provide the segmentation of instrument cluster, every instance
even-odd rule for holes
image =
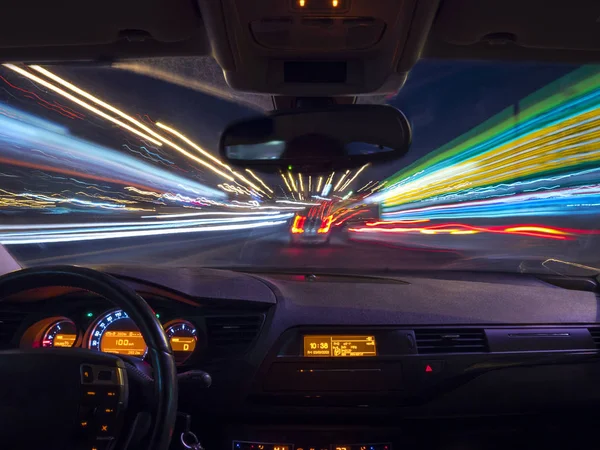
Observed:
[[[118,309],[113,309],[102,313],[88,324],[78,324],[68,317],[60,316],[45,318],[31,325],[22,336],[20,346],[24,348],[54,347],[59,348],[67,348],[74,347],[85,348],[102,352],[144,358],[147,352],[147,346],[138,327],[125,311]],[[175,319],[162,324],[169,339],[177,364],[184,364],[204,346],[204,340],[196,325],[186,319]]]

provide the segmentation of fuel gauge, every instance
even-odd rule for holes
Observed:
[[[61,319],[48,326],[48,328],[44,331],[41,342],[41,347],[73,347],[77,339],[77,330],[75,325],[70,319]]]
[[[166,324],[165,325],[166,334],[169,339],[174,355],[177,364],[181,364],[188,360],[195,350],[197,343],[197,328],[191,323],[184,320],[175,320]]]

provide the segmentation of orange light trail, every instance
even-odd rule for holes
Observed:
[[[600,234],[600,231],[563,228],[554,228],[543,226],[526,224],[522,225],[485,227],[454,223],[440,224],[423,227],[390,227],[389,225],[408,222],[392,221],[394,222],[379,222],[367,223],[365,227],[352,228],[348,231],[360,233],[393,233],[397,234],[408,233],[419,233],[429,235],[445,234],[456,235],[467,235],[483,233],[488,233],[518,235],[528,236],[560,240],[573,240],[575,235],[582,234]]]

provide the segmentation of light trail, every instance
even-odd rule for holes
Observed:
[[[214,172],[230,181],[234,181],[234,178],[228,175],[207,162],[197,157],[184,149],[158,134],[154,133],[157,138],[151,137],[115,118],[105,113],[72,95],[60,88],[23,69],[12,64],[4,64],[4,66],[18,73],[23,76],[32,80],[85,108],[105,119],[110,121],[127,130],[159,146],[164,143],[185,156],[202,165]]]
[[[350,172],[350,170],[346,170],[346,171],[340,178],[338,182],[335,186],[333,190],[335,191],[333,192],[337,191],[342,182]]]
[[[157,139],[161,139],[162,137],[143,123],[120,110],[107,103],[74,85],[46,69],[38,65],[27,66],[33,69],[74,92],[114,113],[140,128]],[[162,145],[160,142],[150,141],[158,145]]]
[[[294,192],[298,192],[298,190],[296,186],[295,182],[292,176],[291,172],[288,172],[288,176],[289,178],[290,184],[292,187]]]
[[[323,181],[323,177],[321,176],[319,176],[318,181],[318,183],[316,191],[319,192],[321,191],[321,186]]]
[[[359,168],[359,169],[354,175],[354,176],[349,179],[344,185],[341,189],[340,191],[343,192],[347,186],[355,180],[362,171],[366,169],[369,165],[369,163],[368,163]]]
[[[286,177],[285,176],[281,171],[280,173],[281,177],[282,177],[289,192],[292,193],[292,189],[289,184]]]
[[[436,235],[440,234],[449,235],[469,235],[485,233],[529,236],[549,239],[562,240],[573,240],[575,235],[592,234],[600,234],[600,231],[557,228],[529,224],[521,225],[485,227],[456,223],[444,223],[422,227],[404,227],[390,226],[390,224],[375,226],[368,224],[364,227],[349,228],[349,232],[373,234],[395,234],[418,233],[428,235]]]
[[[264,188],[272,194],[274,194],[274,191],[260,178],[252,171],[250,169],[246,168],[245,171],[247,172],[259,182],[262,184]]]
[[[162,145],[161,142],[154,138],[107,114],[87,103],[72,95],[60,88],[33,74],[28,72],[21,68],[12,64],[3,64],[3,66],[43,86],[72,101],[80,106],[117,125],[151,142],[156,145]]]
[[[318,206],[321,204],[319,203],[303,202],[284,200],[276,200],[276,203],[291,204],[295,205],[312,206]]]
[[[100,231],[133,227],[144,229],[171,227],[197,226],[207,224],[213,224],[235,222],[249,222],[259,220],[287,219],[292,217],[293,213],[281,213],[257,212],[253,216],[243,213],[228,213],[238,217],[226,217],[211,219],[162,220],[154,221],[133,221],[111,222],[91,222],[56,224],[47,224],[29,225],[25,224],[15,225],[0,225],[0,232],[9,231],[17,231],[8,236],[37,234],[41,231],[50,230],[56,230],[61,233],[68,232],[78,232],[70,229],[92,228],[96,228]],[[142,218],[160,218],[160,216],[142,216]],[[182,215],[172,215],[167,219],[171,219]],[[23,230],[34,230],[23,233]],[[214,213],[220,215],[225,213]]]
[[[304,189],[302,175],[301,173],[298,173],[299,183],[301,193],[302,192],[304,192]]]
[[[202,148],[186,136],[181,133],[173,128],[166,125],[160,122],[156,122],[156,126],[172,134],[180,139],[192,147],[203,155],[210,159],[221,166],[227,170],[233,175],[237,177],[257,191],[260,191],[266,194],[262,189],[255,184],[239,173],[233,170],[227,165],[217,158]],[[256,179],[264,185],[264,184],[256,175],[252,174]]]
[[[60,236],[33,236],[29,238],[17,237],[14,238],[6,237],[0,234],[0,244],[5,245],[15,245],[66,242],[74,242],[96,240],[153,236],[158,236],[176,234],[183,234],[204,232],[221,231],[252,230],[250,229],[283,225],[287,223],[287,219],[277,221],[266,221],[247,224],[207,226],[201,227],[192,227],[168,229],[151,229],[130,231],[102,232],[96,233],[92,232],[66,235]]]

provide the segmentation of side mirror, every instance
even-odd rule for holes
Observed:
[[[369,163],[374,164],[384,163],[401,158],[408,151],[411,141],[411,130],[410,125],[404,114],[391,106],[375,105],[340,106],[321,110],[296,110],[276,112],[268,116],[247,120],[230,125],[221,135],[220,150],[222,159],[232,166],[248,168],[261,172],[276,172],[282,170],[312,174],[329,172],[342,169],[353,169]]]

